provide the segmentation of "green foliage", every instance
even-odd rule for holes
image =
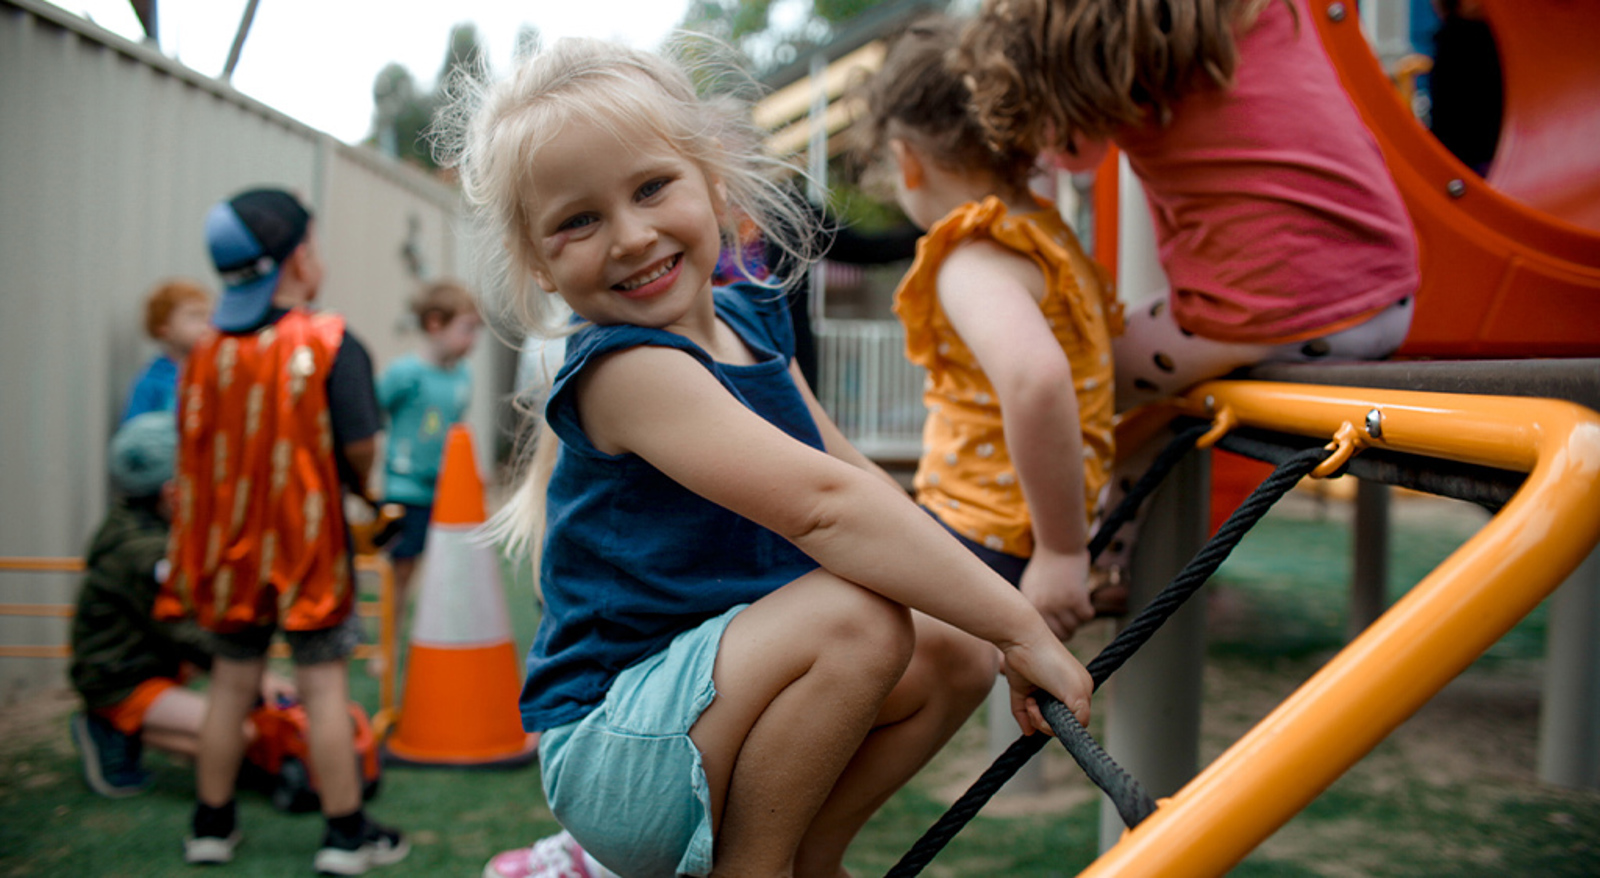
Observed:
[[[788,4],[802,10],[795,23],[779,27],[773,24],[774,0],[692,0],[679,27],[713,36],[738,48],[750,61],[758,73],[766,73],[794,60],[807,50],[825,44],[836,28],[863,13],[893,0],[788,0]]]
[[[771,0],[692,0],[687,9],[681,27],[685,29],[708,34],[731,43],[741,43],[748,37],[765,31],[768,26]]]
[[[861,14],[882,4],[885,0],[814,0],[813,11],[816,17],[833,24],[843,23]]]
[[[446,86],[458,70],[472,71],[481,68],[484,52],[475,26],[469,22],[453,26],[448,39],[446,54],[432,91],[421,91],[409,70],[397,63],[389,63],[374,80],[374,117],[367,143],[386,154],[431,170],[438,168],[426,135],[436,110],[442,105]],[[522,52],[538,43],[538,30],[525,25],[518,35],[518,51]]]
[[[838,177],[832,177],[829,193],[829,206],[834,216],[843,224],[864,232],[883,231],[900,225],[906,222],[904,215],[894,203],[892,199],[886,200]]]

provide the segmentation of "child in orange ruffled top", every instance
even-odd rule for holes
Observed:
[[[1167,288],[1122,291],[1130,304],[1124,333],[1113,343],[1118,411],[1177,395],[1196,383],[1259,363],[1383,359],[1401,346],[1409,329],[1419,277],[1418,246],[1407,211],[1371,132],[1365,126],[1311,24],[1312,8],[1303,0],[988,0],[965,35],[956,63],[972,84],[974,105],[990,139],[1003,147],[1038,152],[1069,171],[1093,168],[1114,142],[1144,186]],[[1115,491],[1125,491],[1154,458],[1159,442],[1122,451]],[[1127,527],[1096,564],[1113,571],[1126,565],[1134,535]]]
[[[955,22],[937,16],[917,22],[892,46],[868,93],[869,155],[892,156],[896,194],[909,219],[925,230],[915,261],[896,293],[895,310],[906,328],[908,358],[928,370],[924,450],[915,479],[918,501],[986,563],[1019,587],[1063,640],[1096,614],[1090,598],[1086,531],[1113,463],[1111,336],[1120,329],[1120,315],[1107,274],[1085,254],[1054,206],[1037,198],[1028,188],[1036,157],[1020,150],[994,150],[970,110],[968,88],[947,61],[960,36]]]

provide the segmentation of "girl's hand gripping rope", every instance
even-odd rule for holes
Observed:
[[[1043,689],[1067,707],[1082,725],[1087,725],[1090,717],[1090,702],[1094,686],[1091,675],[1041,622],[1036,631],[1032,631],[1023,639],[1001,646],[1004,659],[1002,668],[1010,686],[1011,710],[1025,736],[1038,731],[1054,736],[1054,731],[1043,715],[1036,696],[1038,690]]]

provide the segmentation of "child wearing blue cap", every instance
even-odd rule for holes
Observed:
[[[404,859],[410,848],[404,836],[367,818],[351,748],[347,661],[359,638],[343,497],[346,490],[364,497],[380,424],[369,356],[337,315],[310,311],[325,274],[309,211],[295,196],[278,188],[248,190],[214,206],[206,218],[207,245],[225,287],[212,320],[220,332],[197,345],[187,363],[178,392],[178,482],[183,486],[173,520],[169,557],[171,572],[155,605],[157,619],[196,618],[216,644],[211,693],[197,760],[197,804],[184,858],[194,864],[230,862],[240,839],[233,795],[245,746],[240,725],[253,707],[271,640],[283,629],[309,722],[310,760],[328,825],[313,865],[324,874],[354,875]]]

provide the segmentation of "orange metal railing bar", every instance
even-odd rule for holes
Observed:
[[[1238,381],[1205,383],[1186,398],[1194,410],[1228,407],[1241,425],[1329,438],[1348,423],[1364,445],[1527,472],[1525,484],[1494,518],[1269,715],[1089,867],[1080,878],[1221,876],[1299,811],[1553,592],[1600,540],[1600,505],[1593,502],[1600,479],[1600,415],[1581,406],[1554,400],[1391,391]],[[1378,436],[1363,428],[1372,411],[1378,412]]]
[[[362,617],[379,617],[379,642],[375,645],[361,644],[356,647],[354,658],[362,660],[385,656],[384,668],[379,680],[379,710],[372,720],[380,738],[398,717],[395,701],[398,644],[392,604],[394,597],[393,570],[387,558],[378,554],[357,554],[354,560],[357,572],[373,573],[379,577],[378,599],[375,605],[371,602],[358,602],[357,611]],[[62,557],[0,557],[0,571],[30,573],[82,573],[85,568],[82,558]],[[72,618],[76,608],[67,604],[0,604],[0,616]],[[66,644],[42,645],[0,645],[0,658],[71,658],[71,647]],[[276,658],[288,657],[285,644],[276,643],[268,654]]]
[[[12,557],[10,558],[0,558],[0,571],[39,572],[83,572],[85,563],[79,558],[57,557]]]

